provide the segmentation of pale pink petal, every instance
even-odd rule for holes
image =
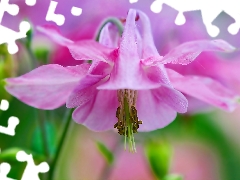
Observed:
[[[68,47],[70,52],[74,59],[79,60],[87,60],[98,61],[111,62],[112,60],[115,56],[115,49],[111,48],[109,48],[93,40],[81,40],[83,41],[79,41],[67,46]]]
[[[106,90],[101,90],[96,93],[94,98],[93,98],[89,101],[76,109],[73,113],[73,118],[76,122],[84,125],[90,129],[96,131],[102,131],[112,129],[114,128],[114,125],[117,121],[116,115],[116,111],[118,106],[117,93],[116,91]]]
[[[142,90],[138,91],[138,96],[136,108],[137,108],[138,118],[144,122],[140,125],[139,130],[140,131],[150,131],[165,127],[169,124],[175,119],[177,114],[176,111],[171,108],[166,104],[155,97],[155,90]]]
[[[38,25],[37,30],[48,36],[57,43],[63,46],[67,46],[74,43],[73,41],[62,36],[58,29],[56,27],[47,25],[48,26],[39,26]]]
[[[161,86],[160,88],[154,90],[155,95],[157,99],[161,102],[165,103],[166,104],[174,110],[180,113],[185,113],[187,110],[188,105],[188,101],[184,95],[180,92],[170,87],[165,86]]]
[[[66,106],[69,108],[73,108],[78,106],[82,106],[85,102],[86,103],[94,97],[97,92],[96,86],[97,87],[100,83],[100,81],[106,77],[110,72],[111,70],[111,66],[110,68],[109,64],[102,62],[94,62],[89,69],[88,73],[85,77],[81,79],[76,87],[72,92],[69,97],[66,103]]]
[[[66,101],[71,92],[75,87],[78,84],[79,80],[85,76],[88,70],[89,66],[88,64],[84,64],[74,67],[63,67],[59,65],[53,64],[48,65],[44,65],[26,74],[16,78],[12,78],[6,79],[7,84],[5,89],[11,94],[27,104],[34,107],[42,109],[54,109],[63,105]]]
[[[102,89],[149,89],[159,87],[159,84],[150,81],[147,77],[145,73],[142,68],[140,58],[138,52],[137,38],[136,31],[135,16],[136,18],[136,11],[132,9],[130,9],[128,13],[124,30],[121,41],[117,59],[115,61],[114,67],[112,73],[111,73],[109,81],[102,85],[97,88]]]
[[[146,72],[149,79],[154,82],[159,83],[162,85],[170,86],[170,87],[172,86],[168,77],[168,75],[164,66],[165,65],[159,64],[154,65],[156,66],[149,66],[145,67],[145,72]]]
[[[99,41],[99,43],[107,47],[112,48],[117,48],[118,46],[118,44],[120,37],[118,30],[112,23],[107,23],[103,28],[100,34]]]
[[[76,42],[70,40],[62,36],[60,32],[55,28],[52,26],[41,26],[36,28],[38,29],[38,30],[48,36],[57,43],[63,46],[67,46],[69,50],[74,59],[79,60],[88,60],[99,61],[103,61],[107,62],[108,61],[112,61],[112,55],[114,51],[114,49],[113,48],[109,48],[105,46],[100,44],[97,42],[93,40],[84,40]]]
[[[143,51],[142,58],[145,59],[154,56],[158,57],[159,55],[159,54],[155,46],[152,34],[151,25],[150,21],[146,14],[139,10],[136,12],[138,12],[140,19],[140,20],[142,23],[142,29],[143,27],[142,34],[142,45]]]
[[[235,108],[237,104],[237,100],[239,100],[239,97],[234,93],[228,89],[226,88],[218,82],[206,77],[196,76],[185,76],[181,75],[173,70],[167,69],[168,74],[171,82],[175,88],[184,93],[194,97],[210,104],[226,110],[231,111]]]
[[[165,56],[161,59],[158,61],[163,64],[169,63],[186,65],[190,63],[203,51],[211,51],[230,52],[231,52],[237,49],[225,41],[220,39],[218,40],[201,40],[193,41],[182,44],[179,46],[173,49]]]

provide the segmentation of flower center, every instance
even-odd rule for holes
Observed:
[[[119,104],[120,104],[116,112],[116,116],[118,120],[118,121],[114,126],[114,128],[117,128],[119,134],[125,136],[125,150],[126,148],[126,138],[128,138],[129,148],[130,152],[136,152],[136,150],[133,133],[137,133],[137,129],[139,128],[139,124],[142,124],[142,121],[139,121],[138,119],[136,107],[137,91],[135,90],[124,89],[122,90],[118,90],[117,92]]]

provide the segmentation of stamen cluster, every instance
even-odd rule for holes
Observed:
[[[130,152],[131,151],[136,151],[135,146],[133,134],[138,132],[137,129],[138,129],[140,124],[142,124],[142,121],[139,121],[138,119],[136,107],[137,91],[133,90],[125,89],[123,90],[118,90],[118,100],[120,105],[119,106],[117,109],[116,114],[118,121],[114,126],[114,128],[117,128],[120,135],[124,135],[125,137],[125,145],[126,143],[126,137],[130,138],[129,139]]]

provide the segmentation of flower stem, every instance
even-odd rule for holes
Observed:
[[[58,160],[61,158],[59,158],[61,154],[64,144],[64,143],[67,138],[67,134],[71,123],[72,117],[72,113],[74,109],[72,109],[67,111],[68,115],[67,113],[67,121],[63,130],[61,137],[59,141],[59,144],[58,144],[56,153],[51,164],[51,167],[49,173],[49,180],[53,180],[56,173],[55,174],[57,163],[58,165]]]
[[[113,23],[118,29],[118,33],[119,31],[120,37],[122,35],[123,31],[124,28],[122,23],[119,19],[115,18],[109,18],[105,20],[100,27],[98,33],[96,37],[96,41],[98,42],[100,37],[101,32],[105,25],[110,22],[111,23]]]
[[[48,145],[48,138],[45,121],[46,117],[45,115],[45,111],[39,110],[38,111],[38,117],[39,117],[38,119],[39,125],[41,132],[43,145],[44,153],[47,159],[47,161],[50,161],[50,152],[49,148],[50,149]]]

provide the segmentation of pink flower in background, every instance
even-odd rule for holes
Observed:
[[[85,40],[74,42],[61,36],[57,30],[51,27],[40,27],[39,30],[48,35],[55,41],[60,44],[68,47],[73,57],[77,60],[93,60],[92,64],[84,64],[77,66],[67,67],[63,67],[59,65],[50,65],[42,66],[24,75],[17,78],[10,78],[6,80],[7,84],[6,87],[7,91],[22,101],[32,106],[43,109],[53,109],[58,107],[66,102],[67,108],[73,108],[77,107],[73,114],[73,119],[77,122],[85,125],[90,129],[97,131],[101,131],[110,129],[114,127],[118,129],[120,135],[127,135],[130,139],[130,144],[134,149],[133,140],[133,133],[139,131],[149,131],[164,127],[174,120],[177,112],[183,113],[187,111],[187,99],[183,96],[181,92],[185,93],[216,106],[226,110],[232,110],[236,105],[236,101],[237,95],[224,87],[220,84],[212,79],[199,76],[184,76],[171,69],[164,68],[164,64],[169,63],[186,65],[193,61],[202,51],[217,51],[230,52],[236,49],[222,40],[216,40],[210,41],[204,40],[194,41],[183,44],[176,48],[171,50],[168,54],[163,57],[159,55],[153,41],[149,19],[143,12],[131,9],[128,14],[122,37],[119,37],[117,31],[111,28],[112,25],[108,23],[102,30],[99,43],[92,40]],[[137,28],[135,20],[137,12],[143,25],[141,35]]]

